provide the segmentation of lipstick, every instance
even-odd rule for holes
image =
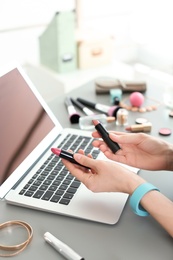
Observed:
[[[125,130],[133,132],[150,132],[152,127],[152,125],[149,121],[148,123],[140,124],[132,125],[125,128]]]
[[[71,162],[72,163],[76,164],[80,166],[84,167],[88,169],[91,169],[88,167],[80,164],[76,161],[75,160],[73,157],[73,153],[67,151],[59,148],[51,148],[51,150],[53,153],[61,158],[63,158]]]
[[[120,149],[121,149],[118,143],[114,142],[109,138],[109,134],[108,132],[98,120],[92,120],[93,124],[94,124],[95,128],[99,133],[105,142],[111,150],[114,154],[115,153]]]

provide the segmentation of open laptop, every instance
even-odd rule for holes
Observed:
[[[71,142],[71,150],[77,150],[87,144],[87,152],[91,152],[98,159],[106,159],[103,154],[96,149],[92,150],[92,144],[91,133],[87,131],[72,129],[64,129],[60,124],[29,78],[19,64],[12,64],[0,70],[0,117],[1,121],[0,140],[0,156],[1,160],[0,179],[0,200],[5,199],[7,203],[30,208],[93,221],[109,224],[115,224],[119,219],[128,197],[128,194],[118,193],[94,193],[89,190],[69,173],[62,163],[60,158],[52,154],[51,147],[60,147],[63,149],[69,149],[66,143]],[[138,169],[127,166],[137,173]]]

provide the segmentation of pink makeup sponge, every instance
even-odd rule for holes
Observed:
[[[144,98],[143,94],[142,94],[139,92],[133,92],[130,96],[129,98],[131,105],[135,107],[139,107],[143,104],[144,100]]]

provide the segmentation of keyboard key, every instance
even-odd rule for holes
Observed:
[[[41,199],[44,200],[48,200],[46,201],[50,200],[51,196],[52,198],[53,192],[52,191],[49,191],[45,192],[45,193]]]
[[[46,185],[41,185],[39,188],[39,189],[44,191],[47,190],[48,186]]]
[[[67,185],[69,185],[71,182],[71,180],[64,180],[62,184]]]
[[[44,193],[44,191],[39,190],[37,191],[36,192],[33,196],[35,198],[40,199]]]
[[[64,199],[64,198],[60,200],[59,203],[62,204],[67,205],[71,202],[70,201],[69,199]]]
[[[38,181],[36,180],[33,184],[33,185],[38,186],[39,186],[43,183],[40,181]]]
[[[31,197],[33,194],[33,192],[31,191],[27,191],[23,194],[26,196]]]
[[[38,187],[36,186],[32,186],[28,189],[31,191],[36,191]]]
[[[61,183],[61,181],[55,180],[52,184],[56,186],[59,186]]]
[[[55,178],[55,176],[54,175],[50,175],[46,178],[49,180],[54,180]]]
[[[58,190],[54,193],[57,195],[63,196],[62,195],[64,194],[64,190]]]
[[[75,188],[70,188],[66,191],[69,193],[75,194],[76,190]]]
[[[52,180],[46,180],[42,183],[45,185],[49,186],[52,182]]]
[[[18,193],[21,195],[23,195],[26,191],[27,190],[23,189]]]
[[[49,190],[52,191],[56,191],[57,187],[53,185],[49,187]]]
[[[60,188],[62,190],[66,190],[68,186],[66,185],[60,185],[59,189]]]
[[[70,187],[74,188],[78,188],[79,187],[81,183],[79,182],[73,181],[70,186]]]
[[[72,199],[74,195],[70,193],[65,193],[63,197],[64,198],[71,200]]]
[[[61,198],[61,196],[54,195],[51,199],[50,201],[53,202],[57,203]]]

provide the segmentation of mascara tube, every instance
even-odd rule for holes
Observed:
[[[111,150],[114,154],[115,153],[120,149],[121,149],[119,145],[117,144],[119,143],[114,142],[109,138],[109,134],[105,128],[103,126],[98,120],[94,120],[92,121],[95,127],[95,128],[99,133],[105,142]]]

